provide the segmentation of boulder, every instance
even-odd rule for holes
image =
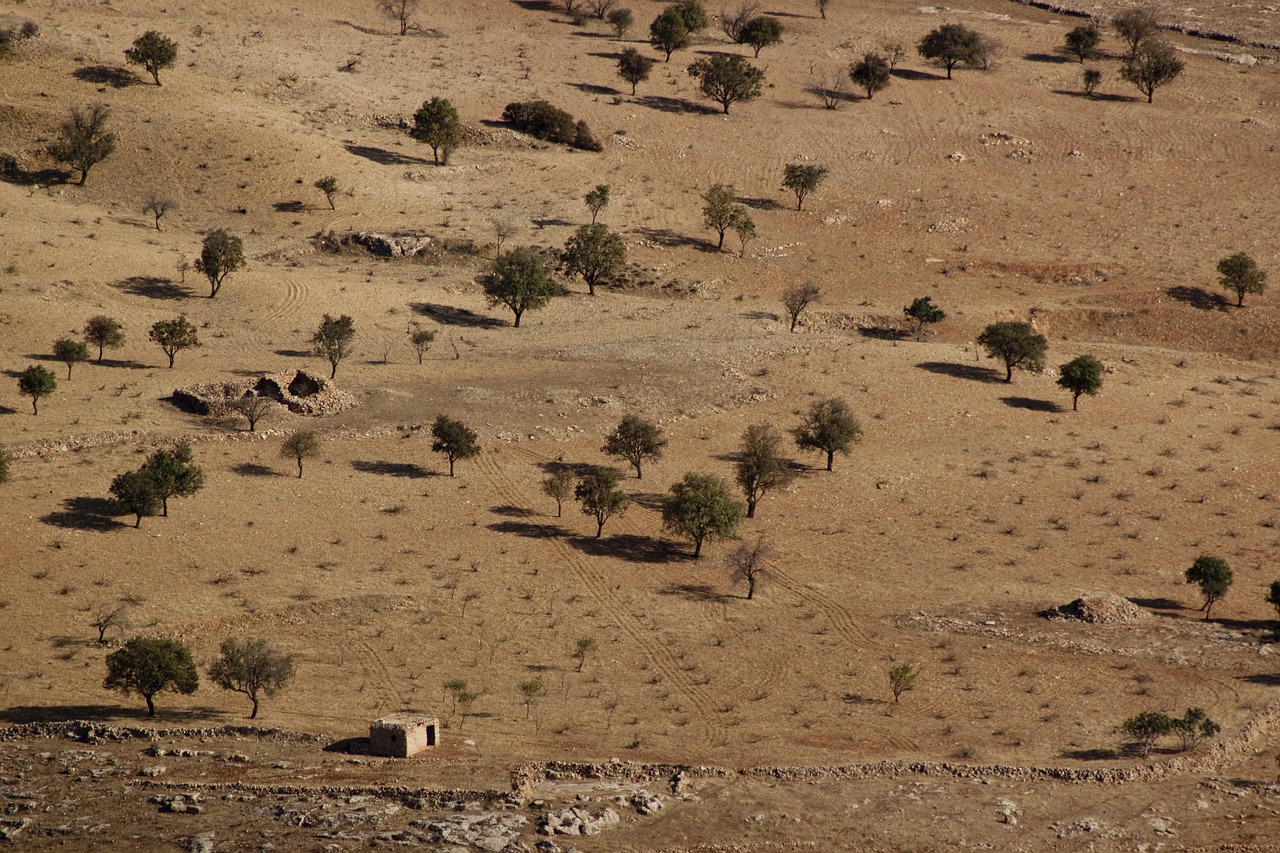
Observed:
[[[1094,592],[1085,595],[1069,603],[1044,610],[1040,615],[1052,619],[1071,619],[1096,624],[1117,624],[1134,622],[1148,617],[1147,613],[1126,598],[1108,592]]]

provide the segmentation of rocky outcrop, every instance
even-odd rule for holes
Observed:
[[[320,416],[338,413],[355,405],[354,397],[339,388],[333,380],[312,375],[302,370],[290,370],[253,379],[198,384],[174,390],[171,400],[177,407],[194,414],[218,416],[227,415],[238,400],[250,395],[269,398],[287,407],[291,413],[308,416]]]
[[[434,240],[429,236],[415,232],[396,232],[392,233],[376,232],[359,232],[348,237],[349,241],[364,248],[372,254],[382,257],[412,257],[430,249]]]

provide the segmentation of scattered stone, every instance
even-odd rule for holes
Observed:
[[[1135,622],[1148,617],[1147,613],[1127,599],[1111,593],[1103,592],[1094,592],[1085,595],[1069,603],[1042,611],[1039,615],[1051,619],[1072,619],[1094,624],[1119,624]]]
[[[208,831],[194,836],[189,839],[186,846],[188,853],[214,853],[215,848],[214,839],[216,834],[212,831]]]
[[[1172,828],[1175,821],[1171,818],[1161,816],[1159,817],[1153,817],[1148,819],[1148,824],[1155,834],[1168,836],[1176,836],[1176,831]]]
[[[946,159],[952,162],[960,163],[961,162],[965,162],[968,158],[961,152],[957,151],[946,155]]]
[[[349,238],[350,242],[360,245],[372,254],[382,257],[413,257],[429,249],[433,243],[433,239],[425,234],[410,232],[382,233],[378,232],[358,232]]]
[[[160,776],[167,772],[167,768],[164,764],[140,768],[137,775],[147,777],[155,777]]]
[[[0,841],[9,841],[13,840],[33,822],[30,818],[10,819],[0,819]]]
[[[166,813],[195,815],[202,814],[203,808],[199,804],[201,798],[198,793],[190,793],[171,796],[165,795],[154,795],[147,801],[159,806],[159,812]]]
[[[598,835],[602,830],[616,826],[621,820],[616,811],[607,807],[597,815],[592,815],[586,808],[575,806],[559,814],[549,812],[543,816],[537,830],[539,834],[547,835],[590,836]]]
[[[1008,799],[1003,798],[997,799],[996,804],[998,811],[998,820],[1003,823],[1009,826],[1016,826],[1018,823],[1018,817],[1021,813],[1016,803]]]
[[[661,797],[643,792],[639,792],[630,797],[630,803],[640,815],[651,815],[664,808],[664,803]]]

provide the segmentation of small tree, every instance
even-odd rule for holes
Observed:
[[[826,471],[833,471],[833,459],[836,451],[849,456],[853,444],[861,440],[862,436],[861,426],[843,399],[833,398],[814,403],[800,425],[793,430],[794,439],[799,449],[816,449],[826,453]]]
[[[1272,605],[1276,613],[1277,623],[1277,632],[1280,633],[1280,580],[1273,580],[1270,585],[1265,601]]]
[[[331,379],[335,378],[338,365],[341,361],[351,354],[355,331],[353,319],[348,314],[335,318],[327,313],[323,315],[321,324],[311,338],[312,348],[314,354],[327,360],[331,366]]]
[[[436,331],[427,329],[417,329],[411,331],[409,335],[411,345],[417,357],[419,365],[421,365],[426,354],[429,350],[437,335]]]
[[[754,54],[757,58],[764,47],[776,45],[782,42],[783,25],[777,18],[769,15],[762,15],[749,20],[742,28],[740,33],[741,43],[751,46],[754,50]]]
[[[452,151],[460,144],[462,129],[458,113],[449,100],[437,97],[424,102],[414,115],[414,126],[409,132],[411,137],[432,147],[435,166],[447,165]]]
[[[279,404],[271,397],[259,395],[250,391],[232,403],[231,410],[244,417],[248,424],[248,431],[254,432],[259,421],[271,418],[277,410]]]
[[[451,703],[450,718],[456,713],[459,702],[459,697],[468,691],[468,681],[464,679],[452,679],[443,683],[444,690],[450,697],[452,704]]]
[[[924,58],[946,69],[948,80],[952,79],[952,70],[959,64],[972,65],[980,64],[983,51],[982,37],[976,32],[960,24],[943,24],[923,37],[917,47],[919,54]]]
[[[156,31],[148,31],[134,41],[132,47],[123,51],[129,64],[140,65],[152,76],[156,85],[161,86],[159,71],[173,66],[178,57],[178,49],[175,42]]]
[[[662,512],[664,530],[691,538],[694,544],[693,558],[699,558],[703,541],[734,538],[745,515],[745,505],[732,497],[728,484],[723,478],[713,474],[688,472],[680,482],[671,485],[671,494],[664,500]]]
[[[605,454],[626,460],[634,467],[638,479],[642,479],[642,463],[644,459],[659,460],[668,442],[663,435],[661,427],[634,414],[629,414],[624,416],[618,426],[607,436],[602,449]]]
[[[141,470],[122,473],[116,476],[110,485],[109,490],[116,500],[122,512],[135,515],[135,528],[139,528],[142,518],[156,515],[162,506],[154,480]]]
[[[1140,713],[1123,721],[1120,729],[1135,745],[1143,758],[1148,757],[1156,742],[1162,737],[1172,732],[1178,721],[1162,712],[1149,712]]]
[[[599,20],[604,21],[606,17],[616,4],[617,0],[587,0],[586,4],[591,14]]]
[[[849,73],[852,82],[864,90],[868,100],[872,99],[875,93],[887,88],[891,81],[891,68],[889,60],[879,53],[872,52],[865,54],[863,58],[850,66]]]
[[[674,51],[689,47],[690,41],[689,31],[679,11],[673,7],[668,7],[654,19],[650,26],[650,44],[665,55],[665,62],[669,63],[670,57]]]
[[[730,226],[740,240],[740,257],[745,257],[745,251],[749,242],[757,237],[756,225],[743,205],[739,205],[734,213]]]
[[[1093,97],[1097,88],[1100,84],[1103,76],[1101,70],[1090,68],[1085,68],[1082,74],[1082,86],[1087,96],[1091,98]]]
[[[821,18],[825,20],[827,17],[827,11],[830,4],[831,0],[815,0],[815,4],[820,13]]]
[[[1073,394],[1073,411],[1078,410],[1078,400],[1081,395],[1095,396],[1100,390],[1103,383],[1104,367],[1100,361],[1091,355],[1081,355],[1069,362],[1060,366],[1057,384]]]
[[[1134,84],[1148,99],[1148,103],[1152,103],[1155,90],[1174,80],[1185,69],[1185,64],[1177,58],[1173,47],[1167,42],[1160,40],[1148,40],[1140,44],[1137,50],[1121,68],[1120,73],[1122,78]]]
[[[53,343],[53,355],[67,366],[67,379],[71,380],[72,369],[75,364],[88,361],[90,354],[88,343],[70,338],[61,338]]]
[[[699,0],[681,0],[671,7],[679,13],[687,30],[691,34],[701,31],[709,25],[709,19],[705,9]]]
[[[575,642],[575,655],[577,659],[577,666],[575,671],[581,672],[584,666],[588,654],[594,650],[596,646],[595,638],[589,637],[579,637]]]
[[[595,188],[587,193],[584,197],[584,202],[593,216],[591,224],[595,225],[599,214],[609,203],[611,186],[607,184],[598,184]]]
[[[748,585],[747,599],[752,600],[758,585],[762,579],[768,575],[767,566],[773,553],[762,534],[753,543],[743,542],[729,556],[727,562],[731,572],[732,582],[745,581]]]
[[[1095,21],[1085,25],[1077,26],[1067,33],[1065,37],[1065,48],[1066,52],[1076,57],[1082,63],[1096,55],[1098,46],[1101,41],[1101,34]]]
[[[574,495],[574,473],[568,468],[561,467],[557,469],[541,482],[542,493],[555,500],[557,509],[556,518],[562,517],[562,503]]]
[[[1221,727],[1209,717],[1203,709],[1196,707],[1186,709],[1182,718],[1174,720],[1172,728],[1174,733],[1180,738],[1182,751],[1187,751],[1193,749],[1206,739],[1214,736],[1221,731]]]
[[[754,518],[757,504],[766,492],[785,486],[794,478],[789,461],[781,453],[782,436],[770,424],[755,424],[749,426],[743,435],[741,448],[736,465],[736,480],[743,490],[746,500],[747,518]]]
[[[105,635],[107,631],[114,629],[122,631],[129,627],[129,606],[125,604],[99,606],[94,612],[92,625],[98,632],[98,645],[106,645]]]
[[[988,357],[1002,359],[1006,367],[1006,383],[1012,382],[1012,372],[1015,367],[1029,371],[1037,371],[1043,369],[1044,358],[1048,347],[1047,339],[1036,332],[1028,322],[1004,321],[988,325],[978,337],[977,342],[986,352]]]
[[[154,226],[157,231],[161,231],[161,218],[173,210],[177,209],[178,205],[175,200],[153,193],[148,195],[143,207],[143,212],[152,215],[154,219]]]
[[[294,459],[297,466],[299,479],[303,478],[303,464],[305,459],[319,457],[320,440],[316,432],[311,430],[303,430],[294,433],[286,438],[282,443],[279,454],[283,457]]]
[[[760,95],[765,76],[763,71],[750,64],[745,58],[736,55],[714,54],[709,57],[698,60],[688,67],[687,72],[698,80],[701,93],[706,97],[721,104],[724,114],[728,114],[730,106],[733,102],[753,100]]]
[[[314,182],[313,186],[324,194],[327,202],[332,210],[337,210],[333,200],[340,190],[338,179],[334,176],[330,175],[321,178]]]
[[[622,271],[626,258],[626,248],[621,236],[608,230],[607,226],[596,223],[582,226],[568,240],[560,257],[561,268],[566,275],[580,275],[588,286],[590,295],[594,296],[596,286],[612,279]]]
[[[756,17],[761,3],[744,0],[732,11],[723,8],[718,16],[722,30],[729,39],[738,44],[743,44],[741,33],[746,24]]]
[[[223,229],[216,229],[207,234],[203,241],[201,255],[195,260],[194,267],[196,271],[205,275],[211,284],[210,298],[216,297],[227,275],[242,268],[245,264],[242,240]]]
[[[882,53],[888,62],[891,71],[895,70],[898,64],[903,61],[908,53],[901,43],[894,41],[886,41],[881,46]]]
[[[1133,6],[1122,11],[1112,18],[1112,27],[1128,48],[1128,55],[1131,59],[1137,53],[1138,47],[1158,31],[1158,23],[1155,9],[1149,6]]]
[[[399,36],[405,36],[410,29],[418,29],[417,24],[413,22],[413,17],[417,10],[420,0],[378,0],[377,6],[379,11],[399,25]]]
[[[811,304],[819,300],[821,292],[819,287],[811,282],[806,282],[805,284],[785,290],[782,295],[781,300],[790,322],[790,332],[794,333],[800,317]]]
[[[514,313],[514,327],[518,329],[524,311],[544,308],[559,291],[542,257],[536,250],[526,247],[518,247],[498,257],[492,264],[489,272],[479,278],[490,306],[505,305]]]
[[[124,343],[123,327],[119,321],[104,315],[97,315],[89,319],[86,323],[83,331],[88,343],[98,347],[97,363],[101,363],[103,359],[103,352],[106,347],[117,348]]]
[[[601,538],[604,524],[612,516],[624,513],[629,501],[618,486],[622,474],[616,469],[604,466],[594,466],[579,479],[574,489],[574,496],[580,503],[583,514],[594,517],[597,523],[595,538]]]
[[[544,692],[544,685],[541,679],[536,678],[518,683],[518,689],[521,695],[521,699],[526,711],[526,720],[531,718],[533,704]]]
[[[895,704],[899,703],[901,694],[913,689],[916,681],[921,672],[910,663],[902,663],[891,668],[888,672],[888,680]]]
[[[634,47],[627,47],[623,52],[618,61],[618,74],[622,79],[631,84],[632,89],[631,94],[635,96],[638,83],[648,80],[655,60],[642,55]]]
[[[454,467],[457,460],[478,457],[481,451],[477,433],[469,428],[462,422],[440,413],[436,418],[430,430],[433,440],[432,451],[444,454],[449,461],[449,476],[454,477]]]
[[[259,709],[259,694],[272,697],[292,679],[295,669],[293,656],[284,654],[273,647],[266,639],[227,639],[221,644],[219,658],[209,667],[209,679],[220,688],[241,693],[247,696],[253,705],[249,719],[256,719]]]
[[[161,320],[153,324],[149,333],[149,338],[160,346],[168,358],[168,366],[172,370],[177,352],[186,349],[200,346],[196,327],[183,314],[172,320]]]
[[[189,695],[197,690],[199,679],[190,651],[180,641],[169,639],[136,637],[131,639],[120,649],[109,655],[106,660],[108,673],[104,681],[104,687],[127,695],[136,692],[145,698],[149,716],[155,716],[154,695],[167,689]]]
[[[723,248],[724,237],[727,231],[731,229],[745,208],[737,202],[733,185],[715,184],[702,193],[704,226],[718,232],[717,248]]]
[[[608,11],[605,18],[607,22],[613,30],[616,38],[622,38],[631,28],[634,24],[634,13],[628,8],[616,8]]]
[[[828,173],[828,169],[822,166],[805,164],[787,164],[784,168],[783,188],[789,190],[795,194],[797,201],[797,211],[801,210],[805,198],[819,186],[825,179]]]
[[[941,322],[946,316],[945,311],[932,303],[931,296],[924,296],[915,299],[910,305],[904,307],[903,313],[912,326],[912,334],[918,340],[922,340],[927,326]]]
[[[150,455],[140,470],[143,475],[149,478],[156,496],[160,500],[163,517],[168,517],[167,500],[172,497],[188,497],[197,493],[204,486],[204,473],[195,463],[192,447],[189,442],[181,442],[171,450],[160,450]]]
[[[1218,261],[1217,270],[1220,275],[1219,284],[1226,290],[1235,294],[1237,298],[1237,307],[1242,307],[1245,293],[1262,294],[1265,290],[1267,273],[1260,269],[1252,257],[1243,252],[1239,252]]]
[[[38,415],[38,403],[41,398],[51,395],[57,388],[57,380],[53,373],[41,365],[30,365],[19,375],[17,383],[19,391],[22,395],[32,397],[33,415]]]
[[[57,161],[65,163],[82,172],[77,185],[84,185],[91,168],[111,155],[116,147],[116,135],[105,129],[111,111],[105,104],[96,104],[86,108],[72,107],[68,119],[61,123],[58,140],[50,146],[50,153]]]
[[[1232,571],[1225,560],[1216,556],[1200,555],[1185,573],[1185,582],[1189,584],[1194,583],[1198,585],[1204,599],[1204,603],[1201,609],[1205,614],[1205,620],[1209,619],[1212,606],[1227,594],[1233,579]]]

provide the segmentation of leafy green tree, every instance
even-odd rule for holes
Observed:
[[[733,214],[730,226],[740,240],[740,257],[744,257],[747,244],[757,236],[755,223],[743,205],[738,205]]]
[[[1160,738],[1174,731],[1177,721],[1164,713],[1147,711],[1140,713],[1123,721],[1120,728],[1123,733],[1134,742],[1143,758],[1148,757],[1152,748]]]
[[[457,111],[448,99],[435,97],[424,102],[414,115],[414,126],[409,132],[411,137],[432,147],[435,166],[447,165],[452,152],[461,142],[462,127]]]
[[[323,315],[321,324],[313,335],[311,341],[314,354],[327,360],[331,366],[331,379],[336,378],[337,365],[351,353],[355,333],[354,320],[346,314],[336,319],[327,313]]]
[[[1225,560],[1216,556],[1200,555],[1185,573],[1185,581],[1189,584],[1194,583],[1198,585],[1204,599],[1204,603],[1201,609],[1205,612],[1205,620],[1209,619],[1212,606],[1226,595],[1232,583],[1233,577],[1231,569]]]
[[[1206,739],[1214,736],[1220,732],[1222,728],[1208,716],[1202,708],[1194,707],[1186,710],[1182,718],[1173,720],[1172,732],[1180,738],[1183,751],[1192,750]]]
[[[618,74],[622,79],[631,84],[632,89],[631,94],[635,95],[638,84],[648,79],[655,61],[651,58],[642,55],[634,47],[628,47],[623,52],[618,61]]]
[[[657,50],[665,54],[665,61],[668,63],[673,52],[688,47],[690,43],[690,37],[688,29],[680,12],[673,7],[668,7],[654,19],[650,26],[650,44]]]
[[[576,671],[581,672],[584,666],[587,655],[595,649],[596,645],[595,639],[591,637],[580,637],[575,642],[575,655],[578,661]]]
[[[168,512],[167,502],[170,497],[188,497],[197,493],[204,486],[204,473],[195,463],[192,447],[189,442],[181,442],[171,450],[160,450],[151,454],[139,471],[150,480],[155,494],[160,501],[163,516],[167,518]]]
[[[875,93],[887,88],[891,81],[891,68],[889,60],[879,53],[871,52],[865,54],[863,58],[850,66],[849,72],[850,78],[854,84],[862,88],[866,93],[868,100],[872,99]]]
[[[850,454],[852,445],[862,439],[862,428],[843,399],[833,398],[814,403],[800,425],[793,430],[794,439],[799,449],[815,449],[826,453],[826,471],[833,470],[834,453]]]
[[[973,65],[980,64],[984,48],[980,34],[960,24],[944,24],[925,35],[917,45],[917,50],[922,57],[946,69],[948,80],[952,79],[952,71],[958,64]]]
[[[1134,84],[1148,99],[1148,103],[1152,103],[1154,91],[1177,78],[1185,68],[1185,63],[1177,57],[1173,47],[1167,42],[1160,40],[1148,40],[1141,43],[1135,52],[1121,68],[1120,73],[1122,78]]]
[[[816,189],[825,179],[828,173],[828,169],[822,166],[806,164],[787,164],[784,168],[783,188],[789,190],[794,193],[797,199],[797,210],[801,210],[805,198]]]
[[[693,34],[706,28],[710,22],[705,9],[699,0],[681,0],[672,6],[680,15],[688,33]]]
[[[555,501],[557,509],[556,518],[562,517],[562,503],[574,494],[574,474],[568,467],[560,467],[542,481],[541,488],[543,493]]]
[[[124,342],[123,328],[120,322],[104,315],[97,315],[89,319],[86,323],[83,331],[88,343],[98,347],[99,353],[96,361],[101,364],[103,357],[103,352],[106,347],[115,348],[121,346]]]
[[[161,502],[154,479],[141,470],[123,472],[116,476],[110,485],[109,490],[123,511],[135,515],[135,528],[139,528],[142,518],[156,515],[161,507]]]
[[[1155,9],[1149,6],[1132,6],[1118,13],[1111,20],[1112,27],[1120,38],[1124,41],[1129,51],[1129,58],[1135,56],[1140,45],[1158,32],[1158,23]]]
[[[132,47],[124,51],[128,64],[142,65],[152,77],[156,85],[160,87],[159,71],[173,66],[178,57],[178,48],[175,42],[156,31],[148,31],[134,41]]]
[[[662,457],[664,449],[668,443],[660,426],[633,414],[629,414],[624,416],[616,428],[607,436],[602,449],[605,454],[622,459],[630,463],[635,470],[638,479],[642,479],[642,464],[645,459],[657,460]]]
[[[777,18],[769,15],[761,15],[750,20],[741,28],[741,42],[752,47],[757,58],[764,47],[776,45],[782,42],[783,25]]]
[[[628,8],[616,8],[607,11],[605,17],[607,22],[613,30],[616,38],[622,38],[633,25],[635,20],[633,12]]]
[[[231,637],[221,644],[219,656],[210,667],[208,674],[211,681],[220,688],[241,693],[247,696],[252,703],[252,711],[249,718],[256,719],[259,709],[259,694],[272,697],[291,680],[295,672],[294,656],[281,653],[264,638],[238,640]]]
[[[1012,372],[1015,367],[1029,371],[1037,371],[1043,369],[1044,358],[1048,347],[1047,339],[1036,332],[1029,323],[1017,321],[1004,321],[988,325],[978,337],[977,342],[986,352],[988,357],[1002,359],[1006,367],[1006,382],[1012,382]]]
[[[158,321],[152,325],[149,334],[149,338],[160,346],[168,357],[168,365],[170,369],[174,366],[174,362],[177,352],[186,349],[200,346],[196,327],[183,314],[174,319]]]
[[[498,257],[492,264],[489,272],[480,279],[490,306],[505,305],[514,313],[514,327],[519,328],[523,312],[544,308],[559,291],[542,257],[536,250],[526,247],[518,247]]]
[[[539,678],[529,680],[518,683],[518,688],[526,713],[526,720],[530,719],[534,702],[545,692],[543,681]]]
[[[1073,411],[1078,410],[1078,400],[1081,395],[1095,396],[1100,390],[1103,383],[1104,365],[1092,355],[1082,355],[1060,366],[1057,384],[1073,394]]]
[[[17,384],[19,391],[22,395],[32,397],[33,415],[38,415],[38,403],[41,398],[51,395],[57,388],[57,379],[51,371],[40,365],[30,365],[19,375]]]
[[[715,184],[702,193],[704,226],[717,231],[719,237],[717,247],[722,249],[726,232],[731,229],[745,212],[745,207],[737,202],[735,191],[733,185]]]
[[[730,106],[733,102],[754,100],[760,95],[765,76],[763,71],[753,66],[742,56],[723,54],[714,54],[694,62],[688,68],[688,73],[699,81],[699,89],[704,96],[721,104],[724,113],[728,114]]]
[[[194,264],[195,270],[208,278],[211,287],[210,298],[215,297],[229,274],[242,268],[245,264],[242,240],[223,229],[215,229],[207,234],[203,241],[201,254]]]
[[[807,282],[803,285],[790,288],[782,293],[781,301],[790,321],[790,332],[794,333],[800,317],[811,304],[819,300],[821,293],[820,288],[811,282]]]
[[[946,313],[938,306],[934,305],[930,296],[917,297],[910,305],[903,308],[903,313],[912,326],[912,333],[917,340],[922,340],[926,327],[940,322],[946,317]]]
[[[313,187],[317,189],[323,193],[327,202],[330,206],[331,210],[337,210],[333,200],[340,190],[338,179],[334,176],[330,175],[321,178],[314,182]]]
[[[1092,22],[1086,25],[1077,26],[1067,33],[1065,37],[1065,51],[1078,58],[1079,62],[1083,63],[1096,55],[1098,46],[1101,41],[1101,34],[1096,24]]]
[[[622,474],[616,469],[605,466],[594,466],[579,479],[574,489],[574,495],[580,504],[583,514],[593,517],[597,522],[596,539],[601,537],[604,524],[614,515],[622,514],[630,502],[618,486]]]
[[[746,500],[747,518],[754,518],[757,504],[766,492],[783,487],[795,477],[789,462],[781,453],[782,436],[770,424],[753,424],[748,427],[743,436],[736,466],[736,480],[743,490]]]
[[[305,459],[319,457],[320,439],[316,432],[312,430],[301,430],[290,435],[281,444],[280,453],[282,457],[294,459],[297,466],[299,479],[303,478],[303,464]]]
[[[588,208],[592,215],[591,225],[596,224],[599,213],[609,204],[611,187],[607,184],[598,184],[595,188],[587,193],[584,197],[584,202]]]
[[[429,351],[430,347],[437,335],[436,331],[428,329],[418,329],[410,332],[410,342],[420,365],[422,364],[425,354]]]
[[[664,529],[691,539],[694,544],[693,558],[699,558],[703,541],[734,538],[745,515],[745,504],[733,498],[728,484],[720,475],[690,472],[685,474],[681,482],[671,485],[671,494],[664,501],[662,511]]]
[[[1245,293],[1262,294],[1265,290],[1267,273],[1260,269],[1252,257],[1243,252],[1238,252],[1230,256],[1222,258],[1216,267],[1220,275],[1220,283],[1223,288],[1237,296],[1237,307],[1242,307]]]
[[[114,133],[107,131],[106,126],[111,111],[105,104],[95,104],[86,108],[72,107],[68,119],[61,124],[58,138],[50,147],[49,152],[57,161],[65,163],[82,172],[77,185],[84,185],[91,168],[114,153],[117,139]]]
[[[901,694],[913,689],[921,671],[909,663],[902,663],[891,668],[888,672],[888,679],[895,704],[899,703]]]
[[[433,440],[432,451],[444,454],[449,461],[449,476],[454,477],[454,465],[457,460],[478,457],[481,451],[477,433],[460,421],[440,413],[436,418],[430,430]]]
[[[762,535],[753,543],[743,541],[732,553],[727,561],[730,568],[732,582],[745,581],[748,585],[747,599],[752,600],[758,585],[769,573],[767,568],[773,552]]]
[[[145,699],[149,716],[155,716],[154,698],[157,693],[168,690],[190,695],[196,691],[199,681],[198,674],[189,649],[178,640],[158,638],[135,637],[126,642],[123,647],[109,655],[106,660],[108,672],[103,687],[129,695],[136,692]]]
[[[67,367],[67,379],[71,380],[72,369],[75,364],[88,361],[90,356],[88,344],[83,341],[67,338],[61,338],[53,343],[53,353],[58,360],[63,362]]]
[[[1100,84],[1102,80],[1102,71],[1092,68],[1085,68],[1082,74],[1082,86],[1087,96],[1092,98],[1097,88]]]
[[[621,236],[608,230],[604,224],[582,225],[568,240],[560,258],[562,269],[568,276],[580,275],[588,285],[590,295],[595,295],[595,287],[612,279],[622,271],[626,257],[626,248]]]

